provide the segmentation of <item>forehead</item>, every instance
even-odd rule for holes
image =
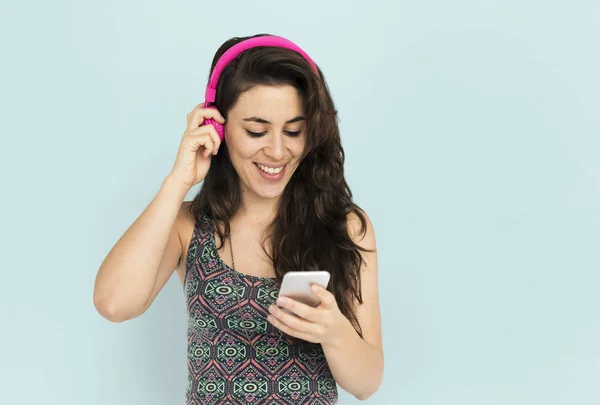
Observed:
[[[255,116],[266,119],[271,122],[285,121],[303,114],[303,103],[297,89],[289,85],[275,86],[256,85],[241,94],[237,101],[229,113],[229,115],[237,118],[242,118],[250,116]]]

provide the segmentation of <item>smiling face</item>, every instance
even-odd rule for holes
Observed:
[[[272,199],[280,197],[298,165],[306,144],[305,121],[302,100],[297,90],[290,85],[275,86],[257,85],[241,94],[237,101],[228,113],[226,125],[226,142],[232,163],[240,178],[242,195],[256,199]]]

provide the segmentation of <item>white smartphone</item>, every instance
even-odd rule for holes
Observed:
[[[327,271],[317,270],[319,271],[292,271],[284,274],[279,294],[279,296],[289,297],[295,300],[316,308],[320,303],[319,298],[312,293],[310,289],[312,284],[317,284],[326,289],[330,279],[330,273]]]

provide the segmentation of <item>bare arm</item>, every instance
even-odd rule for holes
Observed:
[[[177,217],[182,209],[182,205],[187,189],[171,177],[167,177],[163,182],[157,195],[111,249],[101,265],[96,278],[93,301],[97,311],[109,321],[120,322],[134,318],[145,312],[177,267],[182,251],[178,230],[175,225]]]
[[[379,388],[383,376],[384,364],[381,320],[378,287],[378,273],[377,252],[361,252],[364,260],[363,267],[361,271],[361,287],[363,304],[356,307],[356,314],[362,330],[363,338],[359,336],[346,318],[338,339],[323,344],[323,349],[328,361],[331,371],[337,382],[343,389],[362,400],[369,398]],[[349,221],[349,228],[354,231],[355,242],[365,248],[372,250],[376,249],[375,233],[369,218],[367,217],[367,230],[364,236],[356,234],[361,225],[357,218],[354,214]]]
[[[94,304],[100,314],[110,321],[119,322],[134,318],[145,312],[176,269],[181,257],[183,250],[178,231],[178,218],[182,218],[187,205],[182,202],[189,189],[204,179],[209,169],[212,156],[217,153],[220,145],[220,138],[212,125],[201,125],[205,118],[212,118],[221,124],[225,122],[220,113],[215,109],[198,105],[186,115],[188,125],[183,135],[172,171],[163,182],[157,195],[117,242],[105,258],[97,274],[94,291]]]
[[[315,343],[321,343],[331,371],[337,383],[345,390],[361,400],[369,398],[380,387],[384,368],[381,321],[378,289],[377,260],[375,236],[371,221],[367,218],[366,235],[358,234],[361,225],[354,213],[349,219],[349,230],[356,243],[373,252],[361,252],[364,261],[361,271],[361,289],[363,302],[359,305],[355,302],[356,315],[362,330],[362,339],[348,319],[340,311],[335,297],[332,293],[316,284],[312,286],[312,290],[320,299],[320,305],[314,308],[288,297],[279,296],[276,305],[270,306],[268,319],[273,325],[289,335]],[[279,310],[280,306],[298,315],[298,317]]]

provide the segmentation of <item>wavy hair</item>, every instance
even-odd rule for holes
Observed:
[[[361,337],[362,332],[355,313],[354,302],[362,304],[361,285],[362,248],[352,240],[355,229],[348,229],[348,218],[353,212],[360,221],[359,235],[366,233],[366,218],[361,209],[353,202],[352,194],[344,176],[344,154],[339,133],[337,112],[322,72],[317,75],[309,63],[299,54],[291,50],[275,47],[255,47],[242,52],[224,69],[217,85],[215,105],[226,119],[229,111],[243,92],[257,85],[290,85],[298,90],[302,100],[306,118],[306,145],[297,168],[285,188],[279,203],[277,214],[267,230],[263,249],[273,264],[276,276],[280,280],[286,272],[294,270],[328,270],[332,275],[328,290],[334,294],[340,310],[349,320]],[[196,218],[207,214],[217,225],[216,231],[221,242],[230,236],[230,221],[241,205],[241,193],[238,176],[230,159],[226,143],[223,143],[218,154],[213,156],[210,168],[197,195],[190,206],[190,211]],[[227,49],[250,36],[231,38],[220,46],[212,60],[211,73],[219,58]]]

